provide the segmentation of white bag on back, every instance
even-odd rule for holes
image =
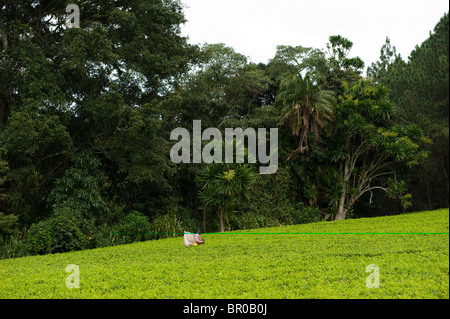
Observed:
[[[184,231],[184,244],[186,247],[194,244],[195,242],[195,235],[192,233]]]

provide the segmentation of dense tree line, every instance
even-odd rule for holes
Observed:
[[[428,40],[414,50],[408,61],[403,61],[388,41],[382,49],[380,61],[368,68],[368,77],[363,77],[364,61],[351,55],[352,41],[341,36],[330,36],[326,51],[298,46],[278,46],[275,56],[266,64],[256,64],[224,44],[190,45],[180,32],[180,25],[185,22],[182,2],[161,0],[91,1],[80,4],[80,28],[66,27],[65,1],[5,0],[0,5],[0,238],[3,257],[61,252],[166,237],[199,227],[207,231],[220,231],[399,213],[414,209],[448,207],[448,13],[443,17]],[[219,165],[172,163],[169,154],[174,141],[170,140],[170,132],[179,126],[192,131],[194,120],[202,120],[202,127],[229,128],[279,128],[278,169],[274,175],[260,175],[252,164]]]
[[[414,198],[413,209],[417,210],[432,209],[442,207],[448,207],[449,181],[448,177],[449,167],[449,52],[449,17],[447,12],[441,19],[427,40],[415,48],[406,61],[398,54],[388,38],[381,50],[380,60],[368,69],[368,75],[372,76],[376,82],[383,84],[389,89],[392,102],[396,105],[398,115],[396,120],[400,125],[417,124],[432,141],[427,148],[429,152],[429,159],[417,168],[406,173],[410,187],[410,191]]]

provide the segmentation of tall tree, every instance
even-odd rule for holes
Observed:
[[[353,46],[353,42],[346,38],[339,35],[334,35],[329,37],[329,41],[327,44],[328,54],[329,72],[325,73],[328,89],[335,91],[337,96],[342,95],[344,89],[343,87],[343,83],[351,83],[360,79],[364,65],[364,61],[359,57],[348,57]]]
[[[230,160],[225,160],[225,163],[214,163],[204,164],[197,174],[196,181],[199,187],[199,196],[202,203],[217,210],[219,219],[220,231],[224,232],[226,223],[238,207],[250,198],[249,194],[251,187],[256,181],[258,175],[255,173],[254,168],[247,164],[233,163],[228,163]],[[241,142],[234,139],[231,141],[215,141],[218,146],[222,147],[222,153],[225,154],[226,145],[230,146],[234,149],[233,153],[237,156],[237,152],[243,152],[243,156],[247,159],[249,155],[247,149],[242,147]]]
[[[184,78],[184,86],[180,87],[180,92],[184,113],[177,117],[183,122],[192,123],[192,119],[201,119],[210,126],[220,127],[224,125],[224,119],[238,119],[251,113],[259,104],[259,97],[268,87],[270,80],[258,66],[248,62],[246,57],[221,43],[216,44],[206,44],[200,48],[199,57],[199,63],[193,66],[192,71]],[[191,117],[195,114],[196,118]]]
[[[21,221],[29,223],[38,221],[51,213],[47,198],[57,180],[65,176],[65,171],[73,167],[72,158],[78,154],[89,154],[100,161],[99,167],[108,177],[109,188],[108,197],[129,208],[136,203],[136,198],[142,194],[166,193],[169,188],[168,176],[174,172],[168,157],[169,149],[167,128],[161,118],[164,111],[162,102],[174,88],[182,74],[186,72],[195,52],[193,48],[181,34],[180,25],[185,22],[182,3],[177,0],[130,0],[108,1],[100,0],[79,2],[80,28],[67,26],[66,1],[5,0],[0,5],[0,144],[7,149],[10,168],[8,176],[12,181],[8,185],[10,211],[21,215]]]
[[[319,137],[319,130],[325,126],[325,121],[332,121],[333,117],[333,111],[335,103],[334,92],[321,89],[317,84],[314,77],[311,73],[307,73],[304,77],[299,73],[286,79],[282,83],[278,93],[276,103],[280,105],[283,118],[290,122],[293,136],[300,136],[298,147],[289,157],[296,154],[307,152],[309,149],[308,134],[313,133],[316,139]]]
[[[402,65],[394,67],[397,69],[403,69],[406,65],[402,59],[401,55],[397,53],[396,47],[391,44],[389,37],[386,37],[386,40],[380,51],[380,60],[376,62],[372,63],[372,65],[368,67],[367,72],[368,76],[372,78],[376,83],[384,83],[389,79],[387,78],[393,76],[389,74],[393,68],[396,63],[400,63]]]
[[[250,187],[256,180],[257,175],[253,172],[251,167],[246,164],[237,164],[232,167],[219,164],[213,163],[205,166],[199,173],[197,178],[200,185],[200,198],[204,204],[211,206],[217,209],[219,219],[220,231],[224,233],[226,222],[234,211],[243,200],[248,200]]]
[[[430,158],[426,165],[422,165],[420,169],[408,170],[407,175],[417,186],[411,190],[420,199],[414,209],[430,209],[448,206],[449,183],[448,179],[449,165],[448,149],[449,145],[449,16],[447,12],[437,24],[429,38],[415,48],[411,53],[408,60],[404,61],[397,53],[388,38],[381,50],[380,60],[372,65],[368,70],[368,74],[376,81],[388,87],[391,92],[391,98],[398,110],[396,121],[402,125],[414,123],[419,125],[429,137],[433,140],[433,144],[426,146],[430,153]]]
[[[411,167],[418,164],[427,157],[428,153],[424,149],[425,145],[431,141],[423,135],[422,130],[416,126],[404,126],[394,125],[391,119],[395,110],[392,103],[388,98],[387,89],[381,85],[374,86],[370,80],[361,80],[349,85],[344,85],[345,90],[344,96],[337,105],[335,113],[335,133],[330,143],[335,147],[331,154],[331,160],[338,165],[340,177],[340,196],[335,217],[336,220],[345,219],[357,200],[366,193],[371,193],[375,190],[383,190],[391,196],[402,200],[405,206],[409,205],[409,198],[404,183],[396,179],[395,164],[407,165]]]

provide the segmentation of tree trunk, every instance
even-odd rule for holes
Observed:
[[[449,178],[447,169],[444,163],[443,165],[443,169],[444,177],[446,182],[447,192],[449,192],[450,191],[449,186]]]
[[[335,220],[341,220],[346,219],[347,209],[348,208],[345,208],[347,193],[347,189],[349,180],[350,172],[351,171],[349,168],[350,164],[347,159],[344,165],[344,169],[343,173],[341,170],[342,186],[341,184],[342,190],[341,196],[339,202],[338,210],[335,217]]]
[[[206,212],[207,206],[208,205],[204,204],[203,209],[203,232],[206,233]]]
[[[222,203],[222,206],[220,212],[220,232],[225,232],[224,219],[224,213],[225,207]]]
[[[341,220],[346,219],[346,216],[347,210],[345,207],[347,184],[348,183],[344,182],[342,188],[342,193],[339,202],[338,210],[336,214],[335,220]]]
[[[342,195],[340,200],[338,210],[336,214],[335,220],[342,220],[346,219],[347,210],[345,207],[345,195],[346,194]]]
[[[426,183],[427,193],[428,204],[429,210],[432,210],[432,200],[431,189],[430,184],[428,179],[426,179]]]
[[[6,124],[6,122],[9,112],[9,104],[7,100],[6,94],[1,94],[4,92],[0,92],[0,127]]]
[[[10,108],[10,99],[12,92],[11,86],[0,90],[0,126],[5,125],[9,114]],[[2,44],[3,48],[2,49],[4,57],[3,56],[5,68],[3,72],[2,76],[6,78],[9,76],[7,72],[9,61],[9,55],[8,51],[9,47],[8,40],[8,36],[2,20],[0,16],[0,31],[2,39]]]

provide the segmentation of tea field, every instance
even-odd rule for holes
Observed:
[[[184,247],[182,237],[111,247],[52,255],[25,257],[0,261],[0,298],[160,298],[164,299],[221,298],[254,299],[310,298],[449,298],[449,209],[373,218],[368,218],[222,233],[203,234],[206,244],[198,246]],[[72,274],[65,269],[70,264],[77,265],[79,270],[79,288],[68,289],[66,279]],[[377,273],[371,270],[366,272],[368,265],[376,265]],[[371,286],[376,280],[377,275],[379,279],[379,288]]]

